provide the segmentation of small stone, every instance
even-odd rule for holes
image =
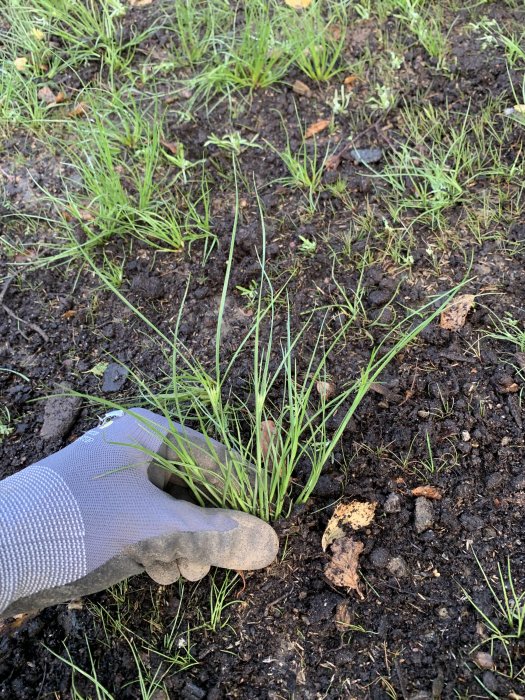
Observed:
[[[479,530],[483,527],[484,523],[482,519],[478,516],[472,515],[467,513],[463,513],[460,517],[460,522],[463,528],[469,531]]]
[[[76,419],[80,409],[82,401],[81,397],[73,396],[62,396],[50,397],[46,402],[44,409],[44,419],[40,434],[45,439],[58,438],[62,438],[68,433]]]
[[[498,692],[499,688],[498,680],[493,672],[488,670],[483,673],[482,677],[482,681],[485,688],[495,694],[499,693]]]
[[[384,511],[389,514],[401,512],[401,497],[396,493],[390,493],[387,498],[384,505]]]
[[[461,432],[461,439],[465,442],[469,442],[471,438],[469,431],[465,430]]]
[[[337,627],[342,631],[348,631],[353,622],[353,616],[350,610],[349,605],[347,601],[342,601],[337,604],[334,620]]]
[[[370,554],[370,560],[373,566],[377,568],[384,568],[388,565],[390,558],[390,554],[387,549],[383,548],[375,548]]]
[[[371,148],[360,148],[358,149],[354,148],[349,151],[348,158],[354,160],[354,162],[359,163],[369,164],[379,162],[382,158],[383,154],[382,149],[373,147]]]
[[[128,375],[128,369],[117,363],[110,363],[104,372],[103,377],[102,391],[105,393],[115,392],[121,389],[125,383]]]
[[[480,651],[476,651],[472,657],[473,662],[482,670],[493,670],[495,667],[494,661],[492,657],[488,652]]]
[[[511,438],[508,436],[506,436],[502,438],[501,442],[501,446],[504,447],[508,446],[511,442]]]
[[[409,569],[407,564],[405,560],[401,557],[393,557],[388,563],[386,568],[389,573],[393,576],[397,578],[403,578],[409,576]]]
[[[417,415],[421,418],[425,419],[429,417],[430,413],[431,412],[425,409],[422,409],[417,412]]]
[[[442,619],[446,619],[450,617],[449,612],[447,608],[443,606],[443,607],[438,608],[437,612],[438,616]]]
[[[206,691],[201,688],[191,681],[187,681],[182,691],[181,696],[181,700],[202,700],[206,695]]]
[[[525,490],[525,474],[521,474],[521,475],[517,477],[514,479],[512,487],[514,491],[518,491]]]
[[[416,498],[415,507],[415,515],[414,524],[416,532],[420,534],[432,528],[434,521],[434,509],[431,501],[423,497]]]
[[[488,491],[494,491],[499,490],[505,480],[505,476],[500,472],[496,472],[488,476],[486,483],[486,487]]]

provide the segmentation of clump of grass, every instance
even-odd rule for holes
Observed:
[[[388,333],[380,344],[371,349],[369,361],[360,371],[358,378],[348,382],[334,397],[320,395],[316,387],[328,377],[327,366],[348,330],[346,324],[326,341],[324,322],[316,333],[311,316],[297,332],[292,326],[291,312],[285,289],[274,290],[264,266],[265,247],[263,236],[261,280],[252,324],[230,357],[224,357],[221,338],[235,241],[235,223],[216,327],[214,368],[209,372],[200,360],[189,353],[178,338],[178,330],[183,317],[182,304],[172,338],[168,337],[137,309],[93,266],[95,271],[123,302],[140,318],[159,339],[168,364],[166,382],[163,390],[155,389],[148,378],[130,368],[130,373],[142,399],[142,403],[171,421],[188,424],[224,444],[230,458],[220,474],[211,481],[194,463],[184,439],[173,438],[169,446],[180,455],[180,463],[163,461],[164,467],[183,480],[199,503],[212,502],[224,507],[231,507],[256,514],[266,520],[271,520],[289,512],[293,503],[305,503],[311,495],[324,467],[331,458],[356,410],[372,384],[400,351],[407,347],[442,310],[451,297],[437,307],[434,301],[412,313]],[[250,355],[251,377],[247,378],[248,396],[239,396],[228,389],[231,378],[238,375],[240,365],[244,366],[246,354]],[[285,332],[280,336],[275,329],[278,306],[284,302]],[[301,363],[299,350],[307,338],[312,348]],[[123,407],[103,399],[91,397],[95,402],[112,409]],[[307,475],[300,484],[296,481],[300,467]],[[337,415],[337,428],[332,432],[328,428]],[[264,434],[270,435],[265,445]]]
[[[86,119],[69,125],[71,146],[66,146],[66,155],[75,174],[73,179],[64,179],[64,190],[60,196],[44,190],[44,195],[57,213],[55,242],[49,245],[50,254],[38,264],[50,264],[78,259],[85,253],[91,256],[110,241],[120,240],[126,244],[133,238],[160,250],[179,251],[194,240],[212,239],[210,195],[206,173],[198,168],[196,182],[189,177],[201,163],[185,159],[182,143],[177,146],[175,156],[163,148],[162,117],[155,107],[151,115],[145,114],[135,105],[125,105],[124,96],[85,93]]]
[[[346,29],[348,25],[347,8],[345,3],[339,2],[328,3],[329,11],[325,14],[323,10],[323,3],[314,0],[308,9],[300,13],[290,11],[284,25],[289,45],[293,46],[294,62],[306,76],[317,82],[325,82],[347,69],[342,60],[346,39]]]
[[[375,175],[390,187],[386,200],[395,223],[402,221],[407,214],[412,216],[412,223],[421,222],[429,225],[432,229],[443,230],[446,226],[445,214],[454,207],[467,201],[472,197],[472,190],[478,182],[489,180],[496,186],[503,182],[510,182],[518,174],[518,160],[509,165],[502,160],[501,149],[501,136],[487,130],[487,114],[473,117],[467,112],[458,121],[448,108],[442,114],[431,105],[427,105],[417,115],[407,107],[403,112],[402,138],[397,142],[398,149],[387,155],[386,165],[381,173]]]

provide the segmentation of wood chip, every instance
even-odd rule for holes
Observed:
[[[89,110],[88,105],[83,102],[79,102],[68,112],[68,116],[75,118],[86,116]]]
[[[330,125],[330,120],[326,119],[322,119],[312,124],[306,129],[305,136],[306,139],[310,138],[326,129]]]
[[[52,105],[56,103],[56,98],[53,92],[48,86],[44,86],[38,90],[37,95],[39,99],[48,105]]]
[[[312,93],[311,89],[303,82],[299,80],[295,80],[292,87],[293,92],[299,95],[310,97]]]
[[[325,401],[331,397],[335,394],[335,386],[332,382],[322,381],[316,381],[316,389],[322,401]]]
[[[423,486],[419,486],[411,490],[412,495],[416,497],[420,497],[421,496],[433,500],[441,500],[443,496],[442,492],[439,488],[428,485]]]
[[[444,310],[441,314],[440,323],[440,327],[447,330],[456,331],[460,330],[464,325],[468,314],[474,303],[475,299],[475,295],[471,294],[464,294],[455,298]]]
[[[17,70],[21,72],[26,70],[28,66],[28,59],[25,57],[17,57],[14,61],[14,65],[16,69]]]
[[[284,0],[285,4],[294,9],[302,9],[306,8],[310,6],[312,2],[312,0]]]
[[[266,420],[261,422],[260,434],[260,441],[261,451],[264,459],[266,460],[271,447],[272,443],[275,438],[277,431],[274,421],[270,420]]]
[[[333,585],[348,588],[356,591],[360,598],[364,598],[359,585],[358,570],[359,557],[364,548],[363,544],[348,537],[333,542],[332,549],[332,557],[325,569],[325,576]]]

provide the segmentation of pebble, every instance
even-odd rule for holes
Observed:
[[[487,690],[491,691],[491,692],[496,694],[499,689],[498,681],[495,675],[492,671],[485,671],[482,676],[482,681]]]
[[[384,511],[389,514],[401,512],[401,497],[396,493],[390,493],[387,498],[384,505]]]
[[[55,397],[50,397],[46,402],[44,409],[44,419],[40,434],[46,440],[54,438],[62,438],[68,433],[75,421],[80,410],[82,401],[81,397],[71,396],[57,396]]]
[[[512,485],[513,490],[518,491],[525,490],[525,474],[523,474],[519,476],[513,481],[513,487]]]
[[[465,442],[469,442],[471,438],[469,431],[465,430],[461,432],[461,439]]]
[[[488,652],[481,651],[477,651],[473,654],[472,659],[479,668],[483,670],[493,670],[495,667],[494,661],[492,657]]]
[[[362,163],[369,164],[379,162],[382,158],[383,153],[381,148],[362,148],[358,149],[354,148],[351,149],[348,154],[348,158],[353,160],[357,163]]]
[[[489,491],[494,491],[499,490],[503,483],[505,479],[504,474],[500,472],[497,472],[490,474],[486,481],[486,489]]]
[[[390,558],[390,554],[387,549],[379,547],[373,550],[370,554],[370,560],[373,566],[377,568],[384,568],[388,565]]]
[[[389,573],[393,576],[397,578],[403,578],[409,576],[409,569],[407,564],[405,560],[401,557],[393,557],[388,563],[386,568]]]
[[[416,498],[415,507],[415,513],[414,524],[416,532],[420,534],[432,528],[434,521],[434,509],[431,501],[423,497]]]
[[[472,515],[467,513],[463,513],[460,517],[460,522],[463,528],[469,531],[473,531],[478,530],[482,528],[484,524],[483,520],[478,516]]]
[[[102,392],[107,393],[118,391],[122,388],[126,381],[128,374],[128,369],[117,363],[110,363],[104,372],[103,377]]]

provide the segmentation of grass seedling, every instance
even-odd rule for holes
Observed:
[[[205,143],[205,146],[213,145],[225,151],[238,156],[244,151],[250,148],[259,149],[263,147],[256,143],[258,137],[257,135],[250,139],[246,139],[238,132],[233,132],[220,137],[212,133]]]
[[[506,313],[504,317],[500,319],[497,316],[493,315],[494,330],[490,331],[485,331],[483,335],[490,338],[512,344],[521,352],[525,352],[525,329],[523,324],[513,317],[510,313]]]
[[[482,575],[483,581],[489,591],[493,604],[494,616],[480,607],[475,601],[472,595],[462,588],[464,594],[466,598],[480,616],[490,636],[474,649],[482,646],[489,645],[491,655],[500,650],[504,651],[509,667],[509,677],[514,678],[514,661],[518,651],[517,646],[519,642],[525,636],[525,591],[519,591],[515,583],[510,558],[508,558],[504,568],[498,562],[497,569],[497,576],[494,583],[490,578],[478,558],[475,552],[473,552],[477,564]]]
[[[3,440],[7,437],[12,433],[14,429],[11,423],[11,416],[9,410],[6,406],[0,406],[0,445],[2,444]]]
[[[203,619],[203,627],[208,630],[214,633],[228,626],[230,617],[224,617],[225,610],[233,605],[237,604],[240,602],[232,597],[233,591],[237,585],[239,578],[238,574],[233,574],[228,570],[224,575],[224,580],[219,584],[217,580],[219,575],[223,576],[216,571],[210,579],[210,592],[209,596],[210,610],[210,615],[209,620]]]
[[[91,262],[92,268],[125,305],[137,315],[161,341],[169,364],[164,391],[159,392],[138,372],[130,368],[130,373],[142,397],[142,402],[168,419],[191,425],[206,435],[216,438],[227,448],[228,460],[221,473],[212,475],[204,473],[194,463],[183,438],[175,437],[169,446],[181,456],[178,462],[163,462],[164,466],[183,480],[200,504],[209,501],[254,513],[268,521],[288,512],[293,503],[305,503],[309,498],[324,467],[329,461],[349,422],[372,384],[402,349],[407,347],[429,323],[439,315],[451,296],[437,306],[433,301],[409,315],[388,333],[380,344],[372,348],[369,360],[355,380],[350,380],[337,396],[321,398],[315,387],[328,376],[327,364],[347,331],[346,324],[327,341],[324,323],[314,332],[311,317],[298,329],[293,326],[290,308],[284,289],[274,290],[265,269],[265,237],[261,249],[261,276],[258,299],[251,326],[228,357],[223,355],[222,330],[235,242],[236,220],[219,308],[215,340],[215,367],[210,373],[196,357],[188,353],[177,337],[185,306],[181,305],[173,336],[169,338],[126,299]],[[238,366],[245,366],[246,356],[250,357],[251,377],[246,376],[247,396],[229,390],[231,377],[239,375]],[[275,331],[276,309],[282,314],[283,300],[285,325],[282,335]],[[269,444],[263,445],[261,435],[268,425],[274,426]],[[299,350],[307,337],[312,348],[300,362]],[[306,468],[307,474],[302,482],[294,483],[299,464]],[[97,403],[110,408],[123,408],[104,399],[91,397]],[[337,413],[338,428],[329,434],[327,427]],[[261,212],[261,225],[264,233],[264,219]]]
[[[304,190],[307,197],[310,211],[315,211],[319,194],[322,188],[322,179],[329,153],[327,148],[323,156],[318,153],[318,148],[316,138],[311,145],[306,141],[303,129],[300,127],[302,139],[301,144],[296,152],[292,149],[288,132],[283,120],[283,126],[286,136],[286,147],[281,151],[268,142],[270,148],[279,155],[289,174],[275,181],[296,189]]]

